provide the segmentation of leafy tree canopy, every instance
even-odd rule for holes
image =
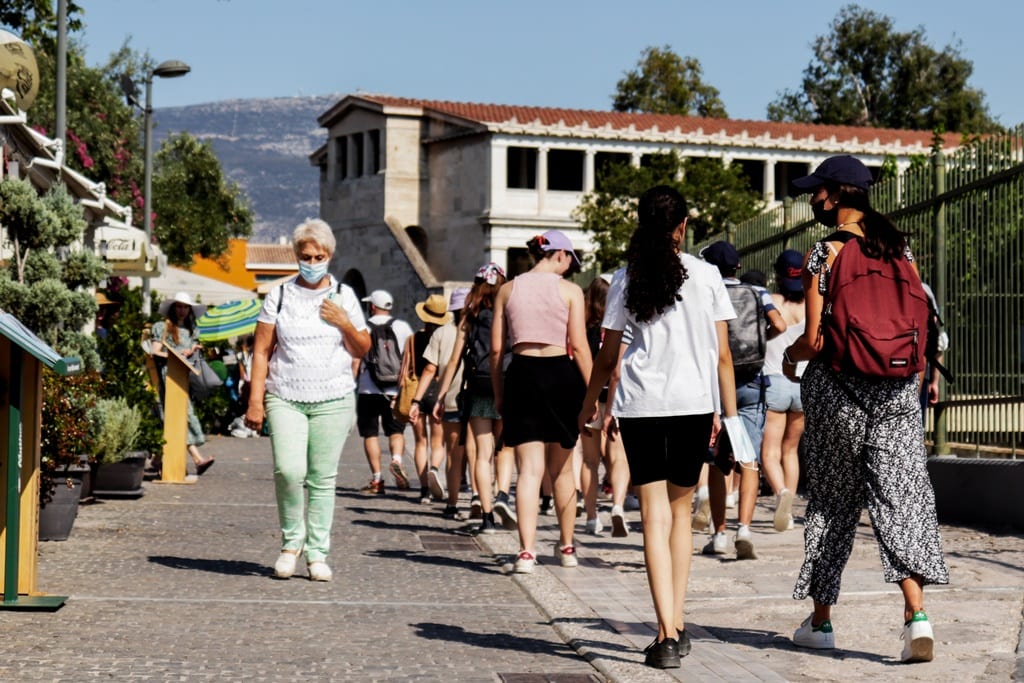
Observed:
[[[956,131],[966,133],[990,131],[999,127],[989,116],[983,92],[968,85],[974,64],[962,56],[959,41],[938,51],[927,43],[924,29],[920,27],[908,32],[894,31],[893,19],[853,4],[841,9],[831,24],[828,34],[816,38],[812,45],[813,59],[804,71],[800,89],[783,91],[767,108],[769,120],[906,129]]]
[[[727,114],[717,89],[703,82],[703,71],[698,59],[691,57],[681,57],[666,46],[662,48],[648,47],[643,51],[635,69],[626,73],[618,82],[613,100],[614,111],[686,115],[695,115],[704,117],[725,118]]]
[[[761,197],[753,190],[739,166],[723,164],[720,159],[695,157],[685,159],[672,153],[648,157],[648,163],[639,167],[626,164],[611,164],[598,171],[598,190],[585,196],[574,215],[583,229],[591,233],[597,246],[594,258],[600,270],[609,270],[621,265],[628,242],[637,222],[636,210],[638,197],[650,187],[660,184],[674,186],[686,199],[691,213],[687,226],[695,241],[724,230],[727,223],[736,223],[753,217],[761,208]]]
[[[159,221],[154,221],[156,235],[169,263],[182,266],[191,265],[193,255],[215,258],[226,251],[229,238],[250,236],[252,228],[252,214],[240,189],[234,182],[226,181],[210,143],[199,141],[186,132],[166,139],[155,159],[153,207]]]

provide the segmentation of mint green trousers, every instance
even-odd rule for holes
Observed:
[[[315,403],[307,403],[288,401],[268,393],[265,398],[265,412],[270,434],[274,464],[274,478],[279,519],[282,535],[282,549],[295,550],[304,547],[307,561],[323,561],[329,552],[335,502],[335,484],[339,458],[355,418],[355,396],[351,394],[339,399]]]

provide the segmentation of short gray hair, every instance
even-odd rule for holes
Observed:
[[[336,248],[336,240],[329,224],[321,219],[308,219],[296,227],[293,233],[293,248],[297,256],[302,244],[309,242],[313,242],[333,255]]]

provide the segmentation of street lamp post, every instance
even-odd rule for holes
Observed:
[[[152,139],[152,83],[154,77],[170,78],[183,76],[190,72],[190,67],[183,62],[176,60],[168,60],[158,65],[147,73],[145,83],[144,134],[144,229],[146,237],[146,247],[150,246],[152,239],[152,184],[153,162]],[[150,277],[142,276],[142,313],[148,317],[151,312]]]

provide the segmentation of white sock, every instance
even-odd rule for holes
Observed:
[[[397,462],[401,463],[401,462],[403,458],[402,454],[392,454],[392,461]]]
[[[698,488],[697,493],[697,498],[705,499],[709,497],[709,491],[707,486],[702,486]]]
[[[374,482],[377,482],[382,480],[382,475],[380,472],[377,472],[373,473],[372,478]]]

